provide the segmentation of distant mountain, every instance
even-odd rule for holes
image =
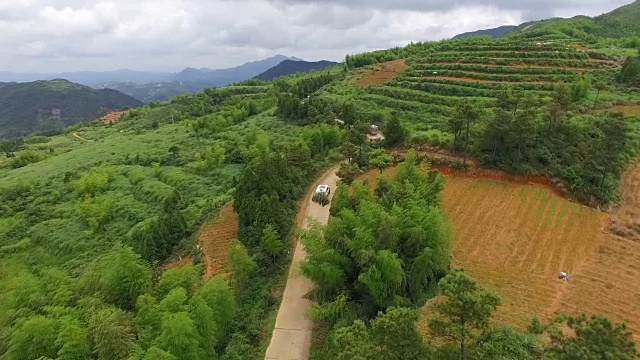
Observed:
[[[463,33],[455,36],[451,39],[459,39],[472,37],[477,36],[489,36],[493,38],[498,38],[502,37],[508,33],[516,28],[518,26],[510,25],[501,26],[496,28],[481,30],[470,32]]]
[[[263,80],[271,80],[283,76],[299,73],[305,73],[310,71],[323,69],[337,65],[339,63],[328,61],[309,62],[305,61],[284,60],[277,65],[258,75],[255,78]]]
[[[109,89],[99,90],[61,79],[46,81],[39,81],[27,83],[6,83],[0,85],[0,138],[20,136],[39,131],[59,129],[79,122],[93,120],[102,113],[112,110],[141,106],[142,102],[115,90]]]
[[[286,60],[302,60],[294,57],[289,57],[282,55],[277,55],[266,59],[257,61],[249,62],[239,66],[231,68],[214,70],[205,68],[199,69],[191,68],[187,68],[173,77],[174,81],[200,82],[200,83],[218,87],[252,78],[260,74]]]
[[[166,72],[147,72],[128,70],[120,70],[100,72],[93,72],[89,71],[79,72],[47,73],[22,73],[0,72],[0,81],[13,82],[30,82],[42,80],[64,79],[81,84],[91,86],[103,83],[118,82],[130,82],[142,84],[144,83],[170,81],[174,74]]]
[[[101,88],[114,89],[146,103],[153,101],[163,101],[182,94],[187,93],[191,94],[201,91],[209,86],[200,82],[182,81],[173,81],[169,82],[154,82],[143,84],[138,84],[131,82],[117,82],[101,84],[94,87]]]

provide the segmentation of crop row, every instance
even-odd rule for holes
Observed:
[[[481,56],[458,56],[455,54],[440,54],[423,57],[409,58],[409,64],[456,63],[512,66],[525,65],[565,67],[586,68],[608,68],[612,66],[609,63],[586,60],[559,59],[541,58],[505,58],[501,57],[489,58]]]
[[[460,80],[433,78],[421,78],[417,79],[413,78],[407,78],[407,80],[411,82],[430,83],[460,86],[468,87],[478,89],[501,90],[507,87],[511,87],[515,89],[535,91],[553,91],[556,87],[557,83],[519,83],[507,84],[499,82],[476,82]]]
[[[478,106],[487,107],[494,107],[496,102],[494,98],[486,97],[475,97],[469,98],[465,97],[445,96],[422,91],[399,87],[383,86],[374,86],[367,89],[370,94],[385,96],[396,99],[420,102],[434,106],[442,107],[441,111],[445,108],[455,108],[460,105],[461,102],[466,101],[472,102]]]
[[[454,96],[495,97],[499,96],[501,91],[508,87],[515,89],[540,92],[548,92],[554,90],[555,84],[535,84],[531,83],[519,84],[489,83],[482,83],[443,79],[418,79],[407,78],[403,79],[399,79],[389,85],[405,88],[429,92],[440,95]]]
[[[501,74],[516,74],[539,75],[551,74],[566,75],[573,75],[576,71],[569,68],[543,67],[527,67],[523,66],[515,67],[496,66],[480,64],[457,64],[418,64],[412,65],[412,70],[423,71],[428,71],[455,70],[486,73]]]
[[[440,70],[436,71],[414,70],[403,74],[408,77],[428,77],[447,76],[482,80],[508,82],[538,82],[542,81],[549,82],[571,82],[575,80],[576,76],[575,74],[568,75],[550,74],[537,74],[533,75],[529,74],[497,74],[472,72],[457,70]]]
[[[449,52],[442,52],[435,54],[451,55],[459,57],[478,56],[486,58],[515,58],[519,59],[524,58],[539,58],[562,59],[589,59],[589,54],[582,52],[578,52],[574,51],[570,52],[564,51],[566,52],[552,51],[548,52],[540,51],[527,51],[523,52],[511,51],[453,51]]]
[[[235,95],[248,94],[252,94],[265,93],[272,89],[271,85],[262,85],[258,86],[226,86],[218,89],[226,95],[230,95],[231,96]]]
[[[366,94],[362,96],[362,100],[370,101],[380,106],[398,110],[420,113],[437,113],[443,115],[449,115],[453,114],[453,109],[449,108],[440,108],[440,110],[444,109],[444,112],[434,112],[434,106],[419,102],[407,100],[403,100],[372,94]]]
[[[479,45],[471,45],[449,44],[444,44],[439,47],[438,50],[443,51],[485,51],[483,52],[492,51],[537,51],[541,52],[556,51],[568,51],[575,52],[575,49],[563,44],[559,44],[537,45],[536,42],[529,41],[525,43]]]

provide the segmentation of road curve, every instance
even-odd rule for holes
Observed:
[[[270,343],[265,356],[265,360],[307,360],[309,356],[309,351],[313,325],[312,321],[306,318],[306,314],[311,306],[311,302],[303,297],[313,288],[313,283],[301,273],[301,264],[305,257],[305,252],[302,244],[298,241],[296,246],[281,304],[277,314],[275,326]],[[302,223],[302,228],[307,229],[309,225],[309,218],[324,224],[328,222],[330,205],[323,207],[311,201],[315,187],[320,184],[328,184],[332,190],[330,197],[332,197],[338,180],[335,167],[321,176],[311,187],[306,196],[306,207],[302,207],[301,211],[304,211],[304,219]]]

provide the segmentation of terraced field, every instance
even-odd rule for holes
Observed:
[[[393,111],[416,112],[427,115],[426,119],[436,125],[439,117],[451,115],[462,99],[470,99],[486,107],[492,107],[506,85],[542,96],[551,94],[558,83],[572,83],[585,73],[619,67],[619,63],[614,59],[577,45],[566,39],[537,44],[538,39],[526,41],[498,42],[492,44],[467,42],[457,43],[448,43],[413,54],[406,59],[407,69],[396,66],[404,63],[404,59],[379,64],[355,71],[352,83],[365,88],[366,94],[360,98],[378,108]]]

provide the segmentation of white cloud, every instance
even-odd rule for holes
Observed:
[[[538,1],[486,0],[321,0],[52,0],[0,0],[0,71],[68,71],[128,68],[143,70],[178,69],[188,66],[201,67],[226,67],[280,53],[315,60],[323,59],[340,60],[346,54],[406,44],[411,41],[439,40],[463,32],[509,24],[517,24],[536,14],[540,16],[572,16],[580,13],[596,15],[623,4],[630,0],[542,0]]]

